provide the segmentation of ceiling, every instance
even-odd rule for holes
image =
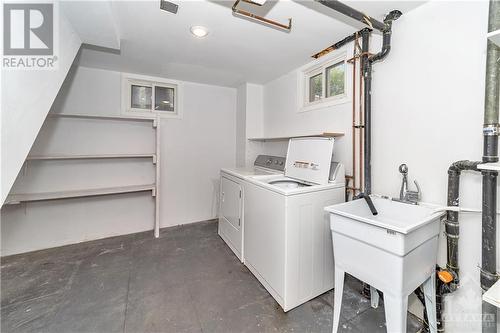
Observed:
[[[318,3],[310,1],[291,1],[267,2],[257,13],[286,24],[288,16],[293,19],[293,27],[290,33],[267,26],[248,19],[233,15],[231,10],[232,2],[222,1],[174,1],[179,4],[178,14],[173,14],[160,10],[159,1],[121,1],[111,2],[111,12],[120,40],[120,51],[104,49],[92,46],[82,48],[79,64],[83,66],[159,76],[181,80],[235,87],[244,82],[263,84],[310,61],[310,56],[360,28],[360,24]],[[420,1],[354,1],[347,4],[381,21],[384,14],[394,9],[399,9],[404,13],[424,3]],[[201,39],[193,37],[189,32],[192,25],[202,25],[209,29],[208,37]],[[246,9],[255,10],[256,6],[242,4]]]

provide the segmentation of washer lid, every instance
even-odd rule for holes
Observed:
[[[294,138],[289,140],[288,150],[286,159],[285,176],[304,181],[317,184],[327,184],[329,180],[330,164],[332,159],[334,140],[333,138],[319,138]]]

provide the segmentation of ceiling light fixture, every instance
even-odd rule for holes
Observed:
[[[192,26],[190,29],[191,33],[196,37],[199,38],[203,38],[207,36],[208,34],[208,29],[202,26]]]

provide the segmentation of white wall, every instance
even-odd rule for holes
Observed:
[[[1,99],[2,108],[1,157],[1,196],[0,204],[3,203],[20,169],[64,80],[81,44],[81,40],[66,17],[63,11],[59,11],[59,23],[54,25],[59,27],[59,39],[54,42],[60,44],[58,58],[58,70],[2,70],[1,77],[2,82]]]
[[[187,82],[183,82],[183,119],[162,118],[161,123],[161,187],[160,226],[164,227],[210,219],[217,217],[219,181],[219,171],[221,167],[231,167],[235,165],[236,109],[236,89]],[[2,210],[2,255],[5,255],[152,229],[153,225],[154,202],[149,192],[115,196],[105,196],[88,199],[74,199],[6,206]],[[154,151],[154,131],[148,122],[125,124],[119,121],[82,120],[50,118],[45,123],[32,150],[33,154],[56,153],[133,153]],[[41,191],[49,185],[53,189],[79,188],[83,186],[110,186],[146,183],[155,179],[151,161],[114,160],[110,161],[97,160],[83,162],[29,162],[13,188],[20,191],[27,190]],[[121,73],[82,67],[75,67],[62,89],[53,107],[53,112],[96,114],[120,114],[121,100]]]
[[[482,153],[482,128],[484,97],[485,60],[488,3],[484,1],[471,2],[429,2],[402,16],[394,25],[392,51],[385,60],[374,65],[373,82],[373,133],[372,162],[373,192],[394,196],[398,196],[401,179],[398,170],[399,163],[408,163],[410,180],[417,179],[423,191],[423,201],[441,204],[446,204],[447,168],[454,161],[462,159],[480,160]],[[297,91],[295,82],[296,71],[264,85],[264,131],[266,136],[291,134],[302,131],[343,130],[347,135],[336,142],[336,157],[346,164],[346,170],[350,170],[351,161],[350,148],[350,103],[317,111],[298,113],[295,98]],[[462,274],[462,288],[448,298],[447,310],[452,312],[457,322],[448,322],[447,331],[454,332],[480,331],[480,321],[465,320],[465,316],[480,314],[479,266],[481,261],[481,215],[476,213],[460,213],[461,230],[459,262]],[[461,186],[461,206],[481,209],[481,175],[463,172]],[[445,237],[441,237],[439,261],[444,266],[446,252]]]

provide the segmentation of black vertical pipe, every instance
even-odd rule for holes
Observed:
[[[361,32],[361,50],[362,54],[361,59],[361,68],[363,72],[363,94],[364,116],[364,143],[363,147],[364,153],[363,170],[365,187],[363,192],[367,195],[372,194],[371,177],[371,106],[372,98],[371,100],[372,87],[372,69],[370,61],[368,57],[368,52],[370,44],[370,31],[364,28]]]
[[[382,48],[380,52],[370,57],[364,58],[368,49],[368,42],[362,44],[363,57],[362,58],[362,64],[364,84],[364,130],[365,134],[364,139],[364,166],[365,184],[364,193],[367,195],[371,194],[371,189],[372,185],[371,180],[371,101],[372,71],[372,64],[377,61],[383,60],[389,53],[391,48],[392,22],[400,17],[403,14],[397,10],[393,10],[385,16],[384,20],[383,39]],[[362,41],[365,41],[363,33],[362,35]]]
[[[482,226],[482,264],[480,278],[483,291],[487,291],[498,279],[496,263],[496,240],[497,182],[498,172],[494,171],[484,170],[482,173],[483,177]],[[488,39],[487,44],[486,75],[485,80],[485,104],[483,133],[484,137],[483,150],[483,162],[498,162],[498,141],[499,111],[500,67],[499,63],[500,53],[500,48]],[[497,332],[497,308],[489,303],[482,301],[482,332]],[[494,31],[500,28],[500,1],[490,1],[489,9],[488,32]]]
[[[482,264],[480,278],[482,290],[487,291],[498,279],[496,272],[496,224],[497,180],[498,172],[484,171],[482,184],[483,188],[482,213]],[[483,320],[482,327],[482,332],[497,332],[496,328],[497,316],[497,308],[489,303],[482,301],[482,316]]]
[[[367,195],[371,194],[371,96],[372,74],[372,66],[371,61],[368,60],[365,64],[364,77],[364,181],[365,187],[364,191]]]

